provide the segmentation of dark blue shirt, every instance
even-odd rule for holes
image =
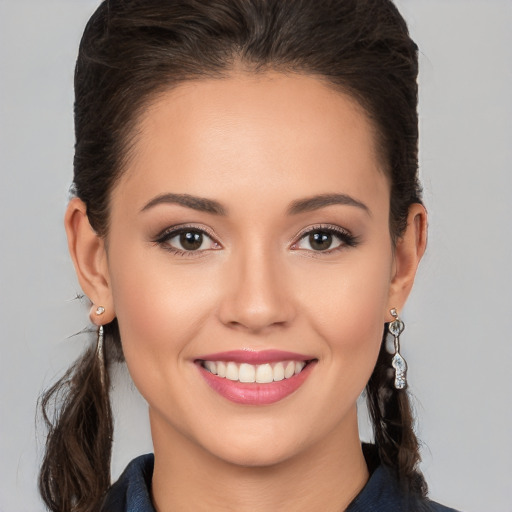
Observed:
[[[347,508],[345,512],[457,512],[453,509],[448,508],[429,500],[404,495],[401,491],[397,481],[390,470],[384,466],[380,465],[373,471],[369,480],[363,489]],[[109,490],[102,508],[102,512],[155,512],[150,496],[150,492],[154,463],[154,454],[147,454],[134,459],[127,467],[119,479]]]

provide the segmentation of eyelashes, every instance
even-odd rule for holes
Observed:
[[[204,228],[200,228],[195,226],[178,226],[180,227],[167,228],[165,231],[158,235],[154,242],[166,250],[176,255],[181,256],[196,257],[205,255],[206,251],[222,249],[222,246],[215,240],[214,235]]]
[[[211,250],[219,250],[223,248],[208,228],[191,225],[182,225],[169,228],[160,233],[154,240],[155,244],[177,256],[190,257],[199,257],[206,256]],[[302,251],[307,251],[316,256],[328,255],[348,248],[355,247],[359,244],[359,239],[347,230],[339,226],[322,224],[311,226],[303,230],[293,238],[294,242],[290,246],[291,250]]]
[[[294,242],[291,247],[294,250],[307,250],[322,254],[329,254],[348,247],[354,247],[358,245],[358,238],[345,229],[338,226],[330,225],[319,225],[306,228],[296,236],[297,242]]]

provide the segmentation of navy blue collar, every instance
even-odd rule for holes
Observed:
[[[131,461],[115,484],[111,487],[106,497],[101,510],[103,512],[156,512],[152,504],[150,494],[151,484],[154,466],[154,454],[147,454],[137,457]]]
[[[347,508],[345,512],[457,512],[453,509],[450,509],[431,501],[404,494],[401,490],[395,477],[387,467],[380,465],[373,470],[372,466],[375,461],[374,452],[365,445],[365,453],[371,474],[370,479],[360,493]],[[154,465],[154,454],[146,454],[138,457],[131,461],[119,479],[108,492],[101,510],[105,512],[156,512],[152,504],[150,495],[151,483]]]

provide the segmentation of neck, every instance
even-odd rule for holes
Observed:
[[[225,511],[252,512],[275,510],[302,512],[314,510],[337,512],[344,510],[360,491],[368,480],[369,474],[362,452],[357,429],[357,418],[355,407],[350,421],[307,450],[288,459],[269,466],[255,467],[242,466],[222,460],[173,430],[171,431],[152,419],[151,423],[155,452],[155,465],[152,484],[152,497],[157,512],[173,511],[178,512],[193,510],[199,512]]]

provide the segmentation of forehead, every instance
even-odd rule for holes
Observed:
[[[375,131],[372,123],[360,105],[350,96],[333,88],[314,76],[272,72],[253,74],[240,72],[226,78],[191,81],[159,94],[147,107],[138,121],[135,140],[129,166],[117,189],[134,189],[139,196],[165,192],[194,193],[207,197],[213,195],[228,199],[245,187],[267,194],[278,189],[285,195],[305,195],[308,189],[313,193],[327,193],[339,191],[361,197],[369,193],[387,194],[387,180],[377,153]]]

